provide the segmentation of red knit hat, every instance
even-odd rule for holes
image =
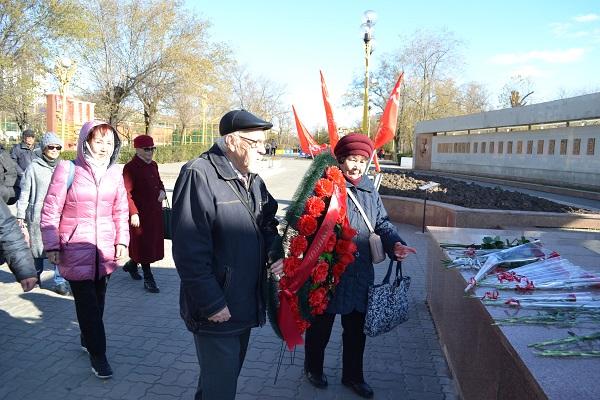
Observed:
[[[368,136],[357,133],[352,133],[341,138],[338,142],[334,150],[335,157],[339,160],[350,155],[361,155],[370,158],[374,149],[374,145]]]
[[[143,148],[154,147],[154,143],[152,137],[148,135],[139,135],[133,140],[134,148]]]

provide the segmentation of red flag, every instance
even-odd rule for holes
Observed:
[[[323,75],[322,71],[320,71],[322,89],[322,93],[327,122],[328,129],[330,142],[330,146],[333,150],[339,139],[336,125],[333,116],[332,108],[329,100],[329,96],[328,92]]]
[[[380,165],[379,163],[377,154],[374,154],[373,160],[376,172],[380,172],[381,170]]]
[[[397,125],[398,110],[400,93],[399,92],[400,85],[403,78],[403,73],[401,73],[387,103],[379,125],[375,140],[375,149],[378,149],[394,138]]]
[[[314,155],[318,154],[328,147],[325,145],[319,145],[310,134],[300,120],[293,105],[292,107],[294,115],[299,139],[301,148],[304,153]]]

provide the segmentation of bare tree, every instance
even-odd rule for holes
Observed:
[[[33,109],[33,103],[41,94],[41,82],[48,72],[45,64],[46,58],[61,39],[76,37],[81,34],[79,20],[80,10],[77,2],[73,0],[57,1],[27,0],[5,0],[0,3],[0,109],[7,111],[14,116],[20,129],[24,129],[30,125]]]
[[[87,12],[90,16],[87,36],[75,44],[75,52],[80,59],[85,75],[90,77],[86,90],[100,94],[105,116],[113,125],[123,120],[122,107],[133,94],[137,93],[143,107],[147,124],[151,124],[152,118],[156,113],[166,88],[173,84],[175,68],[180,64],[198,56],[198,51],[204,43],[206,24],[185,11],[182,1],[156,0],[93,0],[87,4]]]
[[[528,98],[534,93],[532,79],[526,76],[518,75],[511,77],[509,81],[503,87],[500,92],[499,98],[498,98],[500,107],[506,108],[509,107],[520,107],[525,105],[529,102],[530,104],[533,98]]]
[[[382,112],[400,72],[405,73],[400,92],[397,130],[394,140],[394,150],[404,152],[412,150],[414,124],[418,121],[463,113],[461,103],[462,92],[453,79],[462,64],[461,50],[462,43],[450,31],[430,31],[418,30],[409,37],[402,40],[405,45],[392,54],[383,54],[378,67],[372,73],[372,79],[375,83],[370,86],[369,100],[374,110]],[[361,91],[364,83],[362,79],[356,78],[345,97],[345,104],[351,106],[362,105]]]
[[[262,76],[256,77],[252,76],[244,66],[233,66],[231,77],[232,75],[233,98],[234,106],[248,110],[266,119],[271,120],[281,115],[289,112],[289,106],[283,102],[283,97],[285,93],[285,89],[283,85],[278,84]]]

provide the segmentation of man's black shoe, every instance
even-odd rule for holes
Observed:
[[[128,260],[123,267],[123,270],[129,273],[132,279],[137,280],[141,280],[142,278],[138,271],[137,264],[135,263],[131,260]]]
[[[316,375],[307,370],[304,370],[305,375],[308,381],[314,386],[321,389],[326,388],[328,385],[327,378],[325,374],[322,374],[319,376]]]
[[[100,379],[107,379],[112,377],[113,372],[107,360],[105,355],[100,356],[96,356],[90,355],[91,364],[93,373]]]
[[[151,277],[145,277],[144,280],[144,287],[148,292],[155,293],[159,293],[160,291],[152,275]]]
[[[366,382],[356,382],[342,379],[342,384],[348,387],[354,391],[358,396],[365,398],[371,398],[375,395],[372,389]]]

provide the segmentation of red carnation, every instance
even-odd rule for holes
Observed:
[[[310,326],[310,322],[307,321],[300,318],[296,320],[296,324],[298,329],[300,333],[302,333],[307,330]]]
[[[315,196],[311,196],[305,203],[305,213],[314,217],[317,218],[320,216],[325,209],[325,205],[324,201],[320,198]]]
[[[331,197],[333,193],[334,187],[333,182],[328,179],[322,178],[317,181],[317,182],[315,186],[315,191],[316,195],[322,198],[325,197]]]
[[[354,262],[355,258],[353,254],[349,253],[341,253],[343,254],[338,254],[338,262],[344,264],[344,265],[348,265]]]
[[[308,243],[305,237],[300,235],[293,237],[290,242],[290,248],[289,246],[290,255],[294,257],[298,257],[307,250]]]
[[[342,239],[347,240],[351,240],[357,233],[357,231],[351,227],[352,226],[346,224],[342,226],[341,233],[340,235]]]
[[[335,249],[338,254],[352,254],[356,252],[357,248],[355,244],[350,240],[339,239],[337,242]]]
[[[325,281],[328,275],[329,266],[327,262],[323,261],[320,261],[313,270],[311,274],[313,282],[316,283],[321,283]]]
[[[314,290],[309,293],[309,303],[311,307],[317,307],[325,301],[327,297],[327,289],[323,287],[321,287]]]
[[[309,215],[304,215],[299,218],[297,225],[298,230],[301,235],[308,236],[312,235],[316,231],[317,227],[317,220],[313,217]]]
[[[313,307],[312,306],[311,313],[313,315],[318,315],[322,314],[326,311],[328,304],[328,300],[326,297],[325,300],[319,304]]]
[[[339,283],[341,275],[344,273],[347,266],[346,264],[341,263],[337,263],[333,266],[333,270],[334,280],[336,284]]]
[[[286,257],[283,262],[284,274],[290,278],[294,276],[298,269],[302,261],[301,259],[294,257]]]
[[[331,252],[335,249],[336,241],[337,243],[337,238],[335,233],[332,233],[329,237],[327,242],[325,248],[324,252]]]
[[[345,180],[343,175],[341,171],[338,167],[332,166],[331,166],[327,168],[325,173],[326,177],[335,183],[342,187],[345,186]]]

